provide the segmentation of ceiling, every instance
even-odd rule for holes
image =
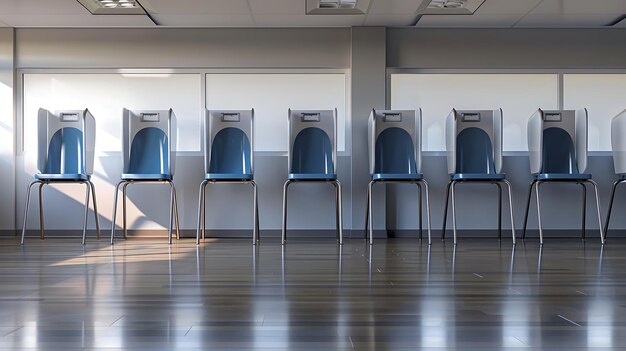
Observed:
[[[366,15],[305,15],[305,0],[139,0],[148,15],[93,15],[75,0],[0,0],[0,27],[152,27],[156,26],[169,27],[339,27],[362,26],[404,26],[453,28],[460,27],[494,27],[499,28],[522,27],[538,27],[579,28],[614,26],[626,28],[626,19],[616,24],[626,13],[626,0],[486,0],[473,15],[426,15],[418,17],[415,12],[423,0],[371,0]]]

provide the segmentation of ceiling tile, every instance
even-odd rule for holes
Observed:
[[[254,15],[260,14],[265,15],[294,14],[304,14],[306,11],[306,5],[305,0],[248,0],[253,14]]]
[[[419,7],[423,1],[430,1],[428,0],[373,0],[373,2],[370,6],[369,14],[372,15],[372,14],[377,15],[388,14],[403,15],[414,14]]]
[[[616,19],[616,15],[600,15],[596,14],[576,15],[533,14],[525,16],[515,27],[598,27],[607,25]]]
[[[12,15],[0,14],[0,20],[14,27],[118,27],[122,26],[126,27],[133,26],[154,26],[154,24],[146,15],[93,15],[89,14],[81,15],[57,15],[53,16],[47,15]]]
[[[369,26],[412,26],[417,16],[416,14],[394,15],[375,15],[369,14],[365,20],[364,25]]]
[[[500,14],[526,14],[539,4],[543,0],[487,0],[477,9],[476,13],[481,15]]]
[[[362,25],[365,19],[365,15],[293,15],[289,16],[273,15],[255,15],[254,17],[257,25],[261,27],[341,27],[358,26]]]
[[[151,14],[177,14],[200,15],[226,15],[237,14],[241,15],[250,13],[250,9],[246,0],[140,0],[140,2],[146,10]]]
[[[0,0],[0,14],[4,15],[13,14],[19,15],[40,14],[86,14],[90,12],[75,0]]]
[[[541,4],[534,9],[530,14],[610,14],[621,15],[626,13],[626,0],[544,0]]]
[[[520,14],[504,15],[506,14],[496,15],[487,15],[476,14],[472,15],[424,15],[419,21],[416,26],[419,27],[502,27],[507,28],[512,26],[524,15]]]
[[[169,14],[165,15],[159,14],[151,15],[157,23],[161,26],[186,27],[250,27],[255,25],[251,15],[185,15]]]

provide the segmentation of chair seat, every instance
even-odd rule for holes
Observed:
[[[486,181],[501,180],[505,179],[505,174],[497,173],[490,174],[488,173],[456,173],[451,175],[451,181],[471,181],[473,180],[478,181]]]
[[[253,174],[229,173],[205,173],[205,180],[214,181],[218,181],[222,180],[227,181],[249,181],[253,180]]]
[[[423,175],[419,173],[396,173],[398,174],[392,173],[376,173],[372,175],[372,180],[377,181],[384,181],[405,180],[409,181],[413,180],[415,181],[423,179]]]
[[[90,179],[90,175],[80,174],[36,174],[34,178],[38,180],[49,181],[86,181]]]
[[[288,178],[290,180],[336,180],[338,177],[334,174],[327,174],[321,173],[317,174],[313,173],[289,173]]]
[[[121,175],[121,179],[124,180],[150,181],[155,181],[172,180],[174,176],[167,174],[139,174],[127,173]]]
[[[558,173],[541,173],[537,174],[533,174],[534,180],[552,181],[550,180],[559,181],[570,181],[583,180],[587,180],[592,178],[592,174],[580,174]]]

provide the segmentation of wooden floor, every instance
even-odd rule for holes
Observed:
[[[225,239],[209,241],[197,247],[193,240],[181,240],[168,247],[166,240],[119,240],[114,247],[93,240],[83,248],[77,240],[52,239],[42,241],[32,238],[21,248],[14,239],[0,239],[0,349],[72,350],[77,349],[210,350],[410,350],[469,349],[476,350],[525,349],[564,350],[614,350],[626,346],[626,241],[613,239],[602,249],[598,240],[548,239],[542,250],[534,239],[513,249],[509,241],[461,238],[455,250],[453,244],[434,241],[432,247],[410,239],[376,240],[371,252],[363,240],[346,239],[342,249],[331,239],[292,239],[283,250],[278,240],[267,240],[254,249],[248,240]]]

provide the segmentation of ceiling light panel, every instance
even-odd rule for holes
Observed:
[[[117,15],[128,14],[145,15],[146,13],[137,0],[76,0],[80,3],[94,15]]]
[[[306,14],[313,15],[361,15],[366,14],[371,0],[306,0]]]
[[[417,10],[417,13],[423,15],[471,15],[482,5],[485,0],[424,0]]]

